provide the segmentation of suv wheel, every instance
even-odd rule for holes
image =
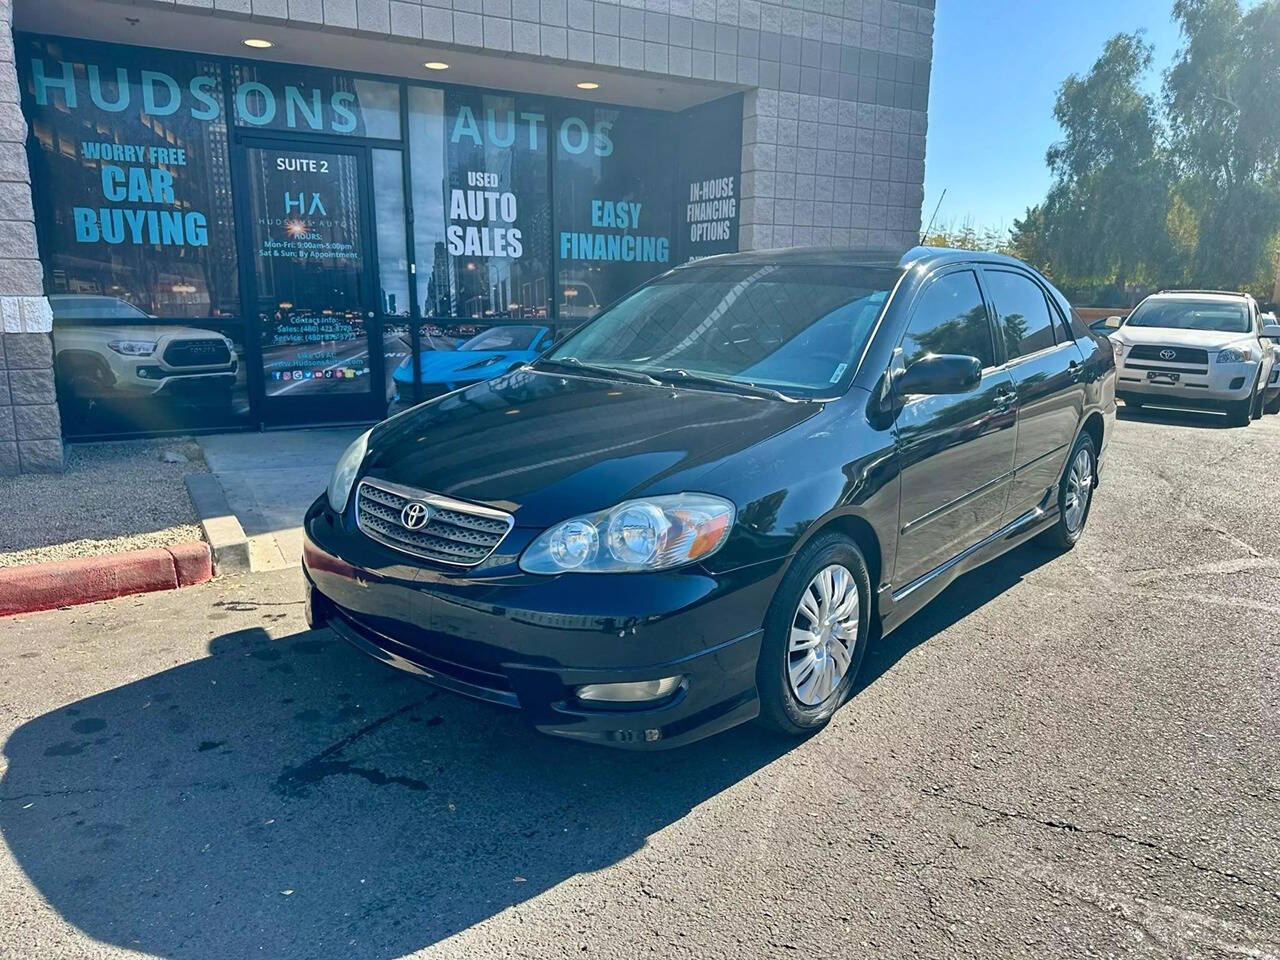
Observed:
[[[1093,440],[1089,434],[1083,433],[1078,439],[1067,461],[1058,491],[1059,516],[1057,523],[1041,535],[1040,539],[1046,546],[1063,551],[1072,549],[1082,536],[1089,516],[1097,473],[1097,456]]]
[[[764,639],[757,668],[757,687],[760,700],[760,722],[776,731],[796,737],[821,729],[850,694],[864,656],[869,632],[870,582],[864,557],[852,540],[837,533],[821,534],[796,557],[778,589],[766,619]]]

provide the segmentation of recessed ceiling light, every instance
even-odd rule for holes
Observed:
[[[594,90],[599,88],[599,83],[591,81],[584,81],[576,83],[577,89],[588,90]]]
[[[247,38],[242,41],[245,46],[256,49],[269,49],[275,45],[273,41],[261,38]]]
[[[424,63],[424,67],[431,70],[445,70],[450,67],[447,63],[440,61],[429,61]]]

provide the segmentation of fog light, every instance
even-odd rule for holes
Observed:
[[[1236,377],[1230,381],[1228,389],[1233,390],[1241,389],[1244,385],[1245,379],[1244,377]]]
[[[589,684],[577,688],[576,693],[578,699],[586,701],[634,703],[660,699],[674,692],[681,684],[683,677],[677,676],[654,680],[618,683]]]

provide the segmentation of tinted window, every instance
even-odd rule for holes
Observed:
[[[984,368],[995,364],[987,313],[975,275],[970,270],[942,276],[929,285],[916,305],[907,331],[902,342],[905,363],[909,364],[928,354],[954,354],[978,357]]]
[[[744,264],[728,266],[694,266],[674,271],[637,290],[574,334],[551,354],[552,359],[576,358],[583,363],[660,373],[674,369],[771,386],[799,394],[830,395],[835,387],[850,376],[899,273],[892,269],[768,264]]]
[[[986,276],[990,293],[997,313],[998,325],[1005,342],[1009,360],[1031,354],[1055,344],[1052,320],[1043,291],[1037,284],[1023,275],[1005,271],[987,270]]]

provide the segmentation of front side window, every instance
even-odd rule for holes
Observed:
[[[1236,333],[1247,333],[1250,329],[1250,319],[1244,302],[1177,297],[1164,299],[1149,299],[1140,304],[1126,322],[1126,326],[1142,328],[1165,328]]]
[[[550,360],[637,371],[660,377],[683,373],[771,387],[793,395],[828,396],[849,380],[899,273],[896,269],[849,266],[844,268],[773,264],[705,265],[676,270],[637,290],[569,338],[549,355]]]
[[[975,274],[966,270],[942,276],[928,286],[915,306],[907,331],[902,342],[903,358],[906,366],[929,354],[975,356],[985,368],[994,366],[994,355],[988,315]]]
[[[999,329],[1006,346],[1008,359],[1012,360],[1055,345],[1052,319],[1044,293],[1038,285],[1024,275],[1008,271],[988,270],[984,272],[997,315]]]

